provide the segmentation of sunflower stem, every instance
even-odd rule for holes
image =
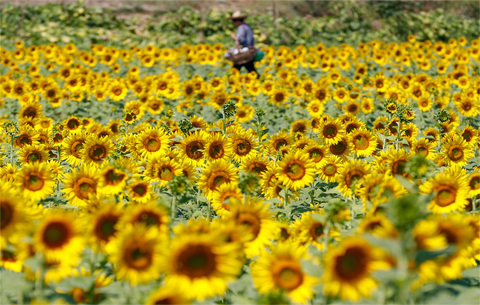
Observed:
[[[125,297],[125,304],[131,304],[131,286],[129,282],[127,281],[126,280],[124,285]]]
[[[211,218],[211,203],[209,199],[208,202],[208,213],[207,218],[210,222]]]
[[[397,124],[397,135],[396,148],[397,152],[399,149],[401,134],[401,121],[400,118]]]
[[[174,196],[172,197],[171,210],[171,217],[172,223],[175,218],[176,214],[176,196]]]
[[[327,219],[326,224],[324,236],[324,245],[323,249],[326,253],[328,246],[329,233],[330,227],[330,223]]]
[[[14,143],[14,136],[15,135],[11,134],[11,138],[10,153],[10,162],[12,165],[12,166],[14,165],[13,161]]]
[[[43,298],[43,280],[44,270],[41,266],[36,272],[35,290],[35,294],[37,301],[42,300]]]

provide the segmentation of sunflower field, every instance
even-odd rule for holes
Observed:
[[[260,74],[239,72],[223,56],[229,45],[220,43],[198,43],[175,46],[141,45],[131,41],[127,46],[95,42],[87,46],[83,40],[36,43],[28,36],[0,49],[0,203],[1,209],[0,304],[439,304],[478,304],[480,300],[480,217],[480,37],[468,38],[462,36],[436,41],[410,34],[405,41],[387,43],[379,39],[349,44],[300,43],[294,46],[264,45],[265,57],[255,65]]]

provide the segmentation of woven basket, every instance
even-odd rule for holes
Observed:
[[[249,50],[245,52],[236,54],[230,53],[227,59],[233,61],[234,65],[241,65],[249,62],[254,60],[254,58],[258,50],[254,47],[248,47]]]

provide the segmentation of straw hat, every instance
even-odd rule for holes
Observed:
[[[244,14],[240,11],[235,11],[232,15],[230,19],[244,19],[248,16],[245,14]]]

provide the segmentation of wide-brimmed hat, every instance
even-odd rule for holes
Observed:
[[[240,11],[235,11],[230,18],[231,20],[238,19],[244,19],[248,16]]]

